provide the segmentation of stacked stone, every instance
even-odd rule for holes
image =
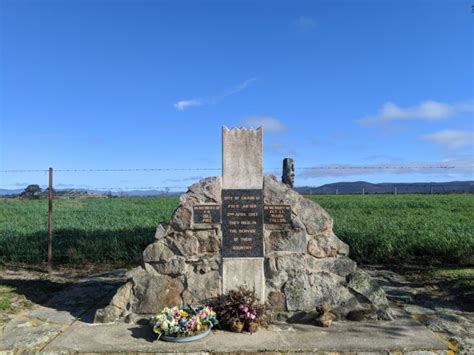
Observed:
[[[353,310],[369,310],[379,318],[390,319],[387,300],[384,293],[366,273],[357,269],[356,263],[347,257],[350,248],[333,233],[333,222],[330,216],[317,204],[305,198],[272,176],[265,176],[264,181],[264,204],[283,204],[292,206],[291,225],[285,227],[269,225],[265,227],[264,236],[265,249],[264,264],[266,301],[274,312],[289,316],[299,311],[313,311],[320,305],[329,304],[338,318],[343,318]],[[188,192],[180,197],[180,204],[173,214],[169,225],[157,227],[156,240],[146,248],[143,254],[143,265],[130,271],[128,283],[121,287],[108,306],[96,313],[96,322],[108,322],[122,319],[130,321],[158,313],[163,307],[191,303],[202,303],[219,297],[222,289],[221,266],[221,250],[222,234],[220,224],[193,224],[193,205],[207,203],[221,204],[221,177],[204,178],[189,188]]]

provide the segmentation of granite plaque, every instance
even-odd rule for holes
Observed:
[[[291,205],[265,205],[264,208],[264,224],[287,225],[291,225]]]
[[[221,222],[221,210],[220,205],[214,204],[197,204],[193,206],[193,222],[196,224],[212,224]]]
[[[263,189],[222,189],[222,233],[223,237],[222,248],[222,257],[263,257]]]

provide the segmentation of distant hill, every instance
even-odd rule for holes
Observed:
[[[108,191],[89,189],[54,189],[55,197],[68,198],[74,198],[90,196],[119,196],[160,196],[164,195],[169,196],[179,196],[185,192],[167,192],[155,190],[146,190],[114,191]],[[7,197],[16,197],[20,195],[25,189],[0,189],[0,196]],[[43,197],[47,197],[47,189],[44,189],[41,194]]]
[[[24,189],[0,189],[0,196],[15,195],[15,196],[20,194],[20,193],[24,191]]]
[[[418,193],[423,194],[468,193],[474,193],[474,181],[459,181],[436,183],[432,182],[422,183],[382,183],[374,184],[363,181],[358,181],[354,182],[341,182],[323,185],[319,187],[311,187],[307,186],[294,188],[296,191],[302,194],[362,194],[363,190],[365,194],[394,194],[396,189],[397,194],[405,194]]]
[[[459,181],[436,183],[382,183],[374,184],[363,181],[357,181],[355,182],[341,182],[323,185],[318,187],[304,186],[295,188],[296,191],[302,194],[362,194],[362,190],[366,194],[394,194],[396,188],[397,194],[425,194],[470,193],[474,193],[474,181]],[[163,196],[180,196],[185,191],[171,192],[165,193],[164,191],[154,190],[141,190],[119,191],[100,191],[92,189],[57,189],[54,196],[65,198],[74,198],[88,196]],[[17,197],[24,189],[0,189],[0,196],[7,197]],[[47,196],[47,191],[43,190],[43,195]]]

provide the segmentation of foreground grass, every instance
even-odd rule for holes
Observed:
[[[430,264],[472,264],[474,253],[474,197],[470,195],[413,195],[341,196],[313,196],[309,197],[328,211],[335,221],[335,233],[351,247],[351,257],[362,263],[397,264],[408,263],[421,265]],[[178,198],[155,197],[151,198],[83,198],[72,200],[56,200],[54,204],[54,258],[57,263],[82,263],[87,262],[100,263],[135,264],[140,262],[143,249],[151,242],[158,224],[168,220],[178,203]],[[0,203],[0,263],[37,263],[46,261],[47,249],[47,200],[32,201],[2,199]]]
[[[4,324],[8,323],[11,318],[11,316],[23,310],[31,307],[32,303],[24,296],[17,292],[15,288],[3,285],[0,280],[0,331]]]

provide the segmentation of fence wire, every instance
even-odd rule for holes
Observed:
[[[299,167],[295,165],[295,170],[356,170],[361,169],[366,170],[370,169],[379,170],[420,169],[443,169],[466,168],[474,168],[474,165],[465,165],[461,166],[447,165],[363,165],[359,166],[355,165],[340,165],[337,164],[333,165],[307,166]],[[172,171],[220,171],[223,169],[214,167],[200,168],[171,168],[166,168],[90,168],[54,169],[54,172],[118,172],[149,172]],[[48,169],[16,169],[12,170],[0,170],[0,173],[27,173],[48,172]],[[278,170],[282,167],[267,167],[263,170]]]

